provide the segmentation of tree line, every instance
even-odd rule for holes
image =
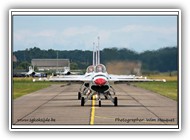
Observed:
[[[177,47],[166,47],[156,50],[150,51],[146,51],[139,53],[136,52],[132,50],[125,48],[106,48],[100,51],[101,61],[101,63],[106,64],[112,61],[140,61],[142,64],[142,70],[145,71],[153,71],[164,72],[177,71],[178,67],[178,51]],[[71,63],[71,69],[84,69],[88,66],[92,64],[92,51],[72,50],[55,50],[51,49],[47,50],[41,50],[40,48],[34,47],[35,48],[30,48],[25,50],[21,50],[13,52],[13,53],[16,57],[18,61],[13,63],[13,68],[15,69],[19,69],[24,68],[31,64],[31,60],[34,59],[69,59]]]

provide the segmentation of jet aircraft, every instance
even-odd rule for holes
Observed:
[[[29,71],[26,73],[25,74],[26,77],[32,76],[33,77],[47,77],[47,74],[38,72],[35,72],[33,67],[31,66],[29,66]]]
[[[115,105],[113,106],[118,106],[118,99],[116,96],[115,91],[112,85],[112,84],[116,83],[129,82],[142,82],[159,81],[166,82],[165,78],[161,80],[159,79],[147,79],[146,77],[131,75],[112,75],[107,73],[106,68],[103,64],[100,64],[100,52],[98,47],[95,51],[93,48],[93,65],[89,66],[86,71],[87,72],[83,75],[68,75],[55,77],[51,77],[50,76],[49,81],[54,81],[73,82],[78,82],[82,83],[78,93],[78,99],[81,100],[81,106],[85,106],[84,105],[89,99],[93,99],[93,96],[95,96],[99,103],[99,106],[101,106],[101,100],[104,98],[109,100]]]

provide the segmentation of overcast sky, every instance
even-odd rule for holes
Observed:
[[[168,46],[177,46],[177,16],[13,16],[13,50],[23,50],[27,48],[31,48],[35,46],[42,49],[69,50],[79,49],[82,50],[92,50],[94,41],[97,45],[97,37],[100,36],[100,49],[114,47],[131,49],[138,52],[141,52],[145,50],[156,50],[156,49]]]

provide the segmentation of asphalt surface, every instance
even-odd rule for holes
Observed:
[[[80,86],[79,84],[63,85],[56,84],[49,87],[18,98],[12,101],[12,125],[23,124],[64,124],[62,125],[71,124],[82,124],[87,125],[92,124],[96,125],[97,124],[118,124],[122,125],[133,124],[159,124],[163,125],[168,124],[178,124],[178,113],[177,102],[175,101],[157,94],[150,91],[139,88],[125,84],[114,85],[118,99],[118,106],[114,106],[110,100],[102,100],[101,107],[98,106],[98,101],[93,100],[89,100],[84,106],[81,106],[81,101],[77,99],[78,97],[78,90]]]

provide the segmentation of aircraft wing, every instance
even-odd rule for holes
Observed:
[[[166,82],[166,80],[164,79],[148,79],[145,77],[139,76],[141,77],[137,76],[133,75],[134,76],[123,75],[125,76],[117,75],[110,75],[110,79],[109,80],[110,82],[114,82],[115,84],[119,83],[130,82],[154,82],[152,81],[159,82]]]
[[[49,81],[58,82],[77,82],[81,83],[88,82],[91,80],[91,76],[81,75],[66,75],[64,76],[54,76],[49,78]]]
[[[137,76],[133,75],[119,75],[109,74],[109,77],[112,79],[134,79],[136,77],[137,79]]]

